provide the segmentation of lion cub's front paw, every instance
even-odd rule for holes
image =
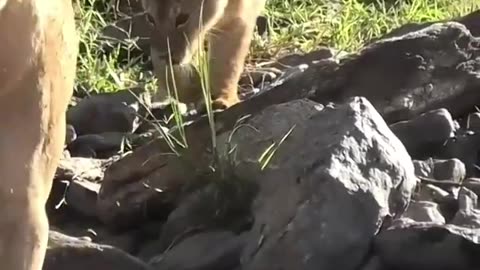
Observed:
[[[221,97],[217,98],[212,101],[212,109],[215,110],[225,110],[234,105],[240,102],[240,99],[237,97],[239,96],[234,96],[230,97]]]
[[[212,99],[211,108],[214,111],[218,111],[218,110],[222,111],[227,109],[232,106],[240,102],[240,99],[236,96],[232,98],[219,97],[213,100]],[[202,103],[196,105],[196,109],[198,114],[205,114],[207,111],[207,109],[204,102],[200,102]]]

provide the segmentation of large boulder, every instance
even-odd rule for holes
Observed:
[[[367,254],[375,234],[380,228],[384,217],[400,215],[407,206],[416,181],[413,164],[405,148],[371,104],[364,98],[356,97],[343,104],[325,107],[308,100],[298,100],[269,107],[245,122],[233,134],[227,133],[219,137],[218,146],[226,145],[233,148],[234,172],[238,179],[253,179],[257,181],[260,189],[253,206],[254,224],[249,234],[246,248],[242,256],[243,270],[292,269],[358,269]],[[218,152],[225,153],[232,150],[220,147]]]

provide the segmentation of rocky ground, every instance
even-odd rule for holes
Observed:
[[[353,270],[469,270],[480,269],[480,211],[477,206],[480,189],[480,113],[476,107],[480,101],[480,10],[455,20],[407,25],[371,42],[356,54],[339,54],[327,48],[304,55],[287,56],[274,66],[280,73],[266,79],[242,80],[242,84],[254,91],[245,91],[243,103],[215,115],[217,148],[212,149],[210,128],[204,116],[190,115],[184,131],[189,148],[173,154],[153,120],[168,116],[168,110],[157,105],[142,87],[113,93],[74,98],[67,114],[69,128],[65,154],[58,169],[48,206],[51,229],[45,270],[81,269],[236,270],[320,269]],[[144,38],[140,50],[148,51],[148,38]],[[126,28],[134,19],[123,21]],[[216,160],[214,172],[209,166]]]

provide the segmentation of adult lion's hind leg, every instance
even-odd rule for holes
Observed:
[[[40,96],[38,92],[32,91],[34,85],[30,83],[11,91],[0,100],[0,114],[3,118],[1,123],[0,142],[0,205],[1,209],[0,230],[0,259],[1,269],[10,270],[40,270],[44,257],[48,234],[48,223],[44,207],[48,195],[49,181],[44,177],[45,169],[45,162],[42,156],[43,143],[46,138],[41,129],[41,122],[42,114],[39,108],[38,100]],[[26,88],[31,85],[31,89]]]
[[[21,66],[18,61],[0,61],[0,67],[10,72],[6,78],[22,78],[18,80],[11,80],[5,84],[0,83],[0,114],[3,118],[0,122],[0,270],[41,270],[46,252],[49,225],[45,209],[57,165],[63,149],[65,137],[65,114],[69,100],[72,94],[78,48],[78,39],[76,35],[72,6],[70,0],[41,0],[19,1],[11,0],[8,4],[17,4],[18,9],[10,8],[7,13],[0,13],[0,34],[11,37],[10,43],[21,42],[22,38],[31,37],[28,42],[34,46],[10,46],[0,43],[0,59],[10,59],[8,55],[28,57],[28,66]],[[16,24],[14,18],[18,18],[20,14],[28,16]],[[16,27],[2,27],[7,23]],[[17,31],[17,36],[10,31]]]

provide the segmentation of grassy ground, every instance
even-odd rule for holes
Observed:
[[[354,51],[360,48],[365,42],[405,23],[445,19],[463,15],[480,8],[480,0],[463,0],[459,1],[445,0],[400,0],[400,4],[391,5],[374,3],[368,3],[364,0],[267,0],[267,5],[265,11],[269,21],[270,29],[269,37],[265,39],[255,36],[248,62],[251,63],[268,60],[282,53],[294,51],[308,52],[324,45],[347,51]],[[152,74],[141,71],[142,59],[129,57],[121,62],[118,62],[120,47],[115,48],[113,53],[107,54],[102,53],[101,43],[97,39],[102,28],[115,20],[110,0],[75,0],[74,5],[77,21],[77,28],[81,36],[81,53],[79,57],[76,85],[76,91],[97,92],[107,92],[114,91],[141,83],[151,84],[153,78]],[[121,46],[128,49],[134,46],[133,42],[128,42]],[[393,0],[383,0],[388,3]]]

